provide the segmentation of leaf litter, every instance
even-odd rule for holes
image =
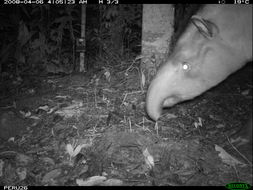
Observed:
[[[122,66],[121,71],[116,71],[111,68],[103,68],[104,72],[87,75],[72,75],[43,81],[44,89],[28,97],[21,94],[15,95],[21,98],[0,100],[1,143],[0,148],[0,185],[42,185],[117,186],[125,185],[134,186],[151,186],[156,185],[177,186],[200,185],[223,186],[232,181],[242,181],[252,184],[252,166],[237,154],[226,149],[229,144],[224,136],[234,129],[230,128],[239,127],[244,120],[243,116],[248,112],[248,101],[247,97],[252,91],[248,90],[247,84],[242,84],[246,89],[234,97],[238,84],[233,81],[244,74],[238,74],[213,90],[191,101],[176,106],[168,110],[157,123],[150,121],[145,114],[145,98],[146,92],[143,87],[147,83],[143,72],[136,72],[136,68],[131,70]],[[235,109],[230,109],[230,105],[236,105]],[[224,92],[231,95],[223,97]],[[236,109],[244,110],[239,114]],[[233,88],[224,88],[229,84]],[[7,141],[10,137],[13,141]]]

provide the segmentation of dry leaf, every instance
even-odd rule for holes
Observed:
[[[123,181],[118,179],[109,179],[103,182],[102,183],[101,185],[104,186],[121,186],[123,183]]]
[[[147,147],[143,152],[143,153],[145,160],[146,165],[147,164],[150,169],[153,167],[154,167],[154,160],[153,156],[149,153]]]
[[[237,164],[239,164],[246,165],[235,158],[233,157],[229,154],[221,147],[217,145],[215,145],[215,150],[219,152],[219,154],[218,154],[220,158],[221,158],[223,162],[229,165],[233,166]]]
[[[76,179],[76,181],[77,185],[82,186],[92,186],[99,185],[104,181],[106,180],[106,177],[102,176],[93,176],[85,180],[80,179]]]
[[[55,169],[45,174],[42,180],[42,184],[43,182],[44,184],[49,182],[53,180],[60,175],[62,170],[60,169]]]

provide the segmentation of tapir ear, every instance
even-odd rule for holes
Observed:
[[[208,38],[211,38],[215,36],[219,33],[219,29],[218,29],[217,25],[212,22],[208,20],[206,20],[196,15],[194,15],[193,17],[192,15],[191,21],[197,28],[201,34]]]

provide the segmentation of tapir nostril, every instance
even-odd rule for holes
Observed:
[[[180,102],[182,98],[179,97],[181,96],[176,95],[172,95],[168,97],[164,100],[163,105],[163,107],[172,107],[173,106],[179,102]]]

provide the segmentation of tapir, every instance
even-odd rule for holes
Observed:
[[[147,113],[151,119],[156,120],[161,116],[163,107],[171,107],[176,104],[183,101],[192,99],[213,87],[244,66],[247,62],[252,61],[252,5],[236,5],[215,4],[203,6],[191,19],[185,30],[179,38],[173,50],[168,59],[158,70],[148,89],[146,99],[146,109]],[[252,119],[251,115],[247,127],[249,137],[252,142]]]

